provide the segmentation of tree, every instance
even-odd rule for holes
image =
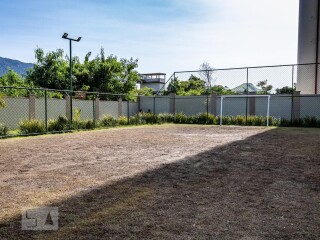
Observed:
[[[278,87],[276,90],[276,93],[279,94],[293,94],[295,92],[296,88],[296,86],[294,86],[294,88],[287,86],[283,87],[279,89]]]
[[[167,89],[168,93],[173,93],[177,94],[181,89],[181,83],[179,79],[177,78],[179,77],[175,77],[170,83],[171,84],[169,84]]]
[[[25,89],[19,89],[20,87],[25,88],[34,88],[34,86],[33,82],[27,83],[25,79],[17,73],[11,69],[9,69],[9,71],[4,75],[0,77],[0,86],[7,87],[2,89],[2,94],[6,96],[24,97],[29,95],[29,91]]]
[[[209,93],[213,93],[214,92],[218,94],[219,95],[235,95],[239,93],[234,92],[226,87],[224,87],[221,85],[216,85],[214,86],[209,89]]]
[[[27,72],[27,81],[29,82],[33,81],[37,85],[45,88],[58,89],[62,90],[63,89],[67,89],[69,86],[69,66],[68,62],[64,57],[64,51],[61,49],[57,49],[56,51],[52,51],[46,54],[44,52],[40,47],[35,50],[35,57],[37,61],[33,68]]]
[[[214,74],[214,68],[210,66],[211,65],[207,62],[205,62],[201,64],[199,70],[203,80],[204,80],[208,89],[212,87],[213,84],[214,86],[213,72]]]
[[[273,86],[272,85],[268,85],[268,80],[263,80],[265,81],[261,81],[257,83],[257,86],[261,88],[263,90],[259,93],[266,94],[270,94],[270,93],[273,88]]]
[[[118,94],[127,94],[136,87],[136,83],[139,79],[139,75],[135,69],[138,67],[138,59],[119,59],[113,55],[106,56],[103,48],[101,48],[100,54],[95,57],[94,59],[90,60],[91,52],[86,55],[83,63],[81,63],[78,57],[72,57],[73,69],[73,74],[72,78],[73,82],[74,90],[78,91],[81,90],[97,91]],[[33,69],[30,70],[27,75],[27,81],[29,82],[33,81],[37,85],[41,87],[61,90],[69,88],[69,61],[68,56],[64,57],[64,52],[60,49],[45,54],[41,48],[37,48],[35,51],[35,56],[37,61]]]

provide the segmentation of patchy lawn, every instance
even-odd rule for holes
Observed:
[[[152,239],[241,239],[320,239],[320,129],[284,129],[249,127],[231,127],[171,125],[128,128],[14,139],[0,140],[0,239],[124,239]],[[51,206],[59,207],[59,230],[50,232],[21,231],[21,208]]]

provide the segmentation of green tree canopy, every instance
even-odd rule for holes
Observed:
[[[206,82],[200,78],[193,75],[191,75],[189,79],[186,81],[180,81],[177,77],[171,81],[169,85],[166,93],[175,93],[178,95],[184,96],[199,95],[205,95],[209,93],[215,92],[220,95],[235,94],[237,94],[236,93],[226,87],[220,86],[222,85],[217,85],[213,86],[208,89],[206,87]]]
[[[81,90],[98,91],[119,94],[126,94],[135,89],[136,83],[139,79],[139,75],[135,69],[138,67],[138,60],[130,59],[119,59],[113,55],[105,56],[104,48],[101,48],[101,53],[91,60],[90,61],[91,53],[86,54],[83,64],[78,57],[72,57],[73,69],[73,84],[74,90]],[[28,82],[33,82],[40,87],[63,90],[69,88],[69,58],[64,56],[64,51],[60,49],[45,54],[41,48],[37,48],[35,51],[35,56],[37,61],[33,68],[28,72],[27,77]]]
[[[276,89],[276,93],[279,94],[293,94],[296,89],[295,85],[294,88],[288,86],[284,86],[286,87],[278,88]]]
[[[64,56],[64,52],[61,48],[55,51],[48,52],[46,55],[40,47],[35,50],[35,57],[37,61],[34,65],[34,67],[27,72],[27,79],[28,83],[33,82],[38,86],[45,88],[56,89],[67,89],[69,85],[68,84],[68,73],[69,67],[67,59]]]
[[[257,86],[261,88],[262,90],[263,91],[257,93],[264,94],[270,94],[270,93],[273,88],[273,86],[272,85],[268,85],[268,80],[266,80],[258,82]]]

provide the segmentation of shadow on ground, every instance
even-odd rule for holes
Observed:
[[[267,132],[195,155],[125,180],[86,193],[52,205],[59,207],[59,231],[43,232],[21,231],[21,216],[1,224],[0,235],[1,239],[122,239],[164,239],[320,239],[320,185],[319,174],[320,170],[319,151],[320,142],[319,133],[311,140],[307,133],[299,130],[274,129]]]

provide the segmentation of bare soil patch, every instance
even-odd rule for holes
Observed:
[[[316,129],[282,129],[250,127],[233,127],[166,125],[116,129],[4,140],[0,140],[0,239],[164,239],[320,239],[320,131]],[[39,232],[21,231],[21,207],[55,206],[59,208],[59,230],[54,232]]]

